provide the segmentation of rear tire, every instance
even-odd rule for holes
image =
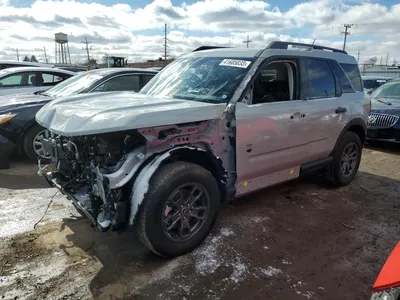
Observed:
[[[158,255],[165,257],[174,257],[189,252],[201,243],[209,234],[218,214],[220,205],[220,193],[218,184],[210,172],[199,165],[187,162],[174,162],[164,166],[154,174],[150,181],[148,191],[145,196],[140,209],[136,225],[137,232],[142,243]],[[187,203],[193,202],[192,207]]]
[[[41,147],[37,145],[36,146],[34,145],[35,139],[40,133],[45,131],[48,130],[38,124],[34,125],[28,129],[23,140],[23,150],[25,154],[30,160],[37,161],[40,155],[36,152],[34,146],[37,149]],[[47,162],[50,161],[50,157],[40,156],[43,162]]]
[[[349,131],[344,134],[334,152],[333,159],[331,165],[328,169],[326,173],[326,179],[334,185],[338,187],[348,185],[354,178],[358,170],[361,161],[362,151],[362,144],[359,136],[355,133]]]

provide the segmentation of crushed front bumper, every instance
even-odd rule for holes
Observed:
[[[5,137],[1,135],[0,136],[0,169],[9,169],[10,165],[10,156],[16,147],[16,145],[11,141]]]
[[[58,173],[56,172],[49,172],[45,174],[43,174],[43,176],[51,187],[54,187],[58,189],[62,194],[66,196],[68,200],[71,200],[76,209],[83,213],[97,228],[103,231],[103,229],[96,221],[94,214],[90,213],[82,204],[80,200],[76,198],[73,194],[67,191],[63,186],[58,178]]]

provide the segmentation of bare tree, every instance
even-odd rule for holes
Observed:
[[[109,53],[108,55],[107,53],[103,55],[101,59],[102,63],[107,63],[109,55]]]
[[[364,69],[368,68],[372,68],[376,63],[377,61],[377,57],[372,57],[370,58],[366,61],[364,63]]]

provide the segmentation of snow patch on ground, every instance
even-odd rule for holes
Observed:
[[[242,263],[239,263],[233,266],[234,270],[231,276],[230,275],[230,280],[231,280],[236,283],[237,283],[244,280],[246,277],[247,270],[247,266],[246,265]]]
[[[260,270],[262,274],[266,276],[271,277],[281,274],[283,272],[279,269],[275,268],[271,266],[270,266],[266,269],[263,268]]]
[[[53,188],[47,188],[43,189],[8,190],[4,191],[0,194],[0,211],[2,212],[0,215],[0,238],[8,237],[33,230],[34,225],[43,215],[49,202],[57,190]],[[61,220],[64,218],[70,218],[74,216],[79,216],[79,214],[73,206],[62,194],[57,194],[54,198],[52,203],[44,219],[57,220]],[[38,226],[45,224],[44,220]]]

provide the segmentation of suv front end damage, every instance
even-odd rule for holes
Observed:
[[[48,139],[42,138],[44,150],[51,155],[56,166],[56,171],[46,172],[47,167],[40,167],[39,173],[43,175],[51,186],[56,187],[72,201],[76,207],[81,210],[101,231],[122,229],[128,225],[133,225],[141,203],[147,191],[150,179],[153,174],[166,160],[189,159],[199,152],[219,166],[215,168],[220,180],[221,189],[225,189],[226,183],[226,173],[222,162],[214,153],[215,149],[214,144],[220,146],[219,138],[220,124],[219,120],[203,121],[186,124],[173,125],[84,136],[70,137],[53,134]]]

